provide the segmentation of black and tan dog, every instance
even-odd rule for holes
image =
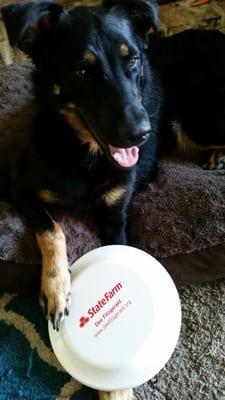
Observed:
[[[145,54],[147,43],[145,37],[150,25],[156,25],[156,12],[150,1],[134,1],[124,2],[124,7],[110,2],[98,7],[79,7],[69,14],[64,8],[59,5],[48,1],[43,2],[10,5],[3,8],[2,12],[11,43],[18,46],[31,56],[36,66],[34,77],[35,89],[39,107],[31,137],[22,138],[19,146],[10,147],[10,156],[4,151],[4,158],[10,162],[9,171],[12,178],[11,183],[12,199],[16,207],[28,220],[36,235],[43,259],[42,281],[41,285],[43,306],[46,314],[52,320],[54,327],[58,329],[60,322],[69,311],[70,300],[70,275],[68,269],[65,238],[61,228],[51,217],[47,211],[47,204],[79,204],[86,208],[91,207],[101,229],[104,243],[111,244],[115,243],[126,244],[127,207],[134,192],[141,183],[155,173],[158,124],[161,99],[159,86]]]
[[[35,232],[43,259],[41,290],[43,307],[47,317],[51,319],[55,328],[59,328],[60,321],[68,314],[71,300],[70,285],[65,239],[61,228],[48,214],[48,204],[78,204],[92,211],[102,231],[104,244],[127,244],[127,211],[131,198],[136,190],[155,176],[158,156],[161,151],[172,149],[178,145],[184,152],[224,147],[225,141],[225,38],[223,34],[213,31],[188,31],[169,38],[157,38],[154,34],[148,35],[150,27],[157,30],[157,14],[155,4],[150,0],[105,0],[101,6],[90,7],[80,6],[69,13],[61,5],[48,1],[7,5],[2,11],[11,44],[17,46],[30,55],[36,66],[34,81],[39,110],[34,122],[34,128],[30,137],[18,138],[19,144],[13,137],[13,149],[9,140],[8,149],[4,148],[0,138],[0,165],[7,173],[11,199],[17,208],[27,219]],[[130,398],[131,392],[124,392],[124,397]],[[220,158],[219,168],[223,166]]]

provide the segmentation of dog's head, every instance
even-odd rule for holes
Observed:
[[[102,5],[93,7],[80,6],[69,12],[60,5],[49,1],[42,1],[34,3],[22,3],[10,5],[3,7],[2,12],[11,44],[18,47],[31,56],[44,82],[44,96],[49,105],[59,110],[70,124],[79,128],[84,141],[92,141],[92,149],[99,147],[120,167],[129,168],[135,165],[138,160],[138,149],[148,138],[151,132],[150,120],[142,103],[141,86],[143,71],[143,54],[147,44],[147,35],[150,28],[156,29],[157,21],[156,7],[152,0],[104,0]]]

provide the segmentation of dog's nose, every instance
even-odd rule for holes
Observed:
[[[140,143],[146,140],[149,136],[151,130],[151,126],[150,121],[146,112],[144,108],[139,106],[135,106],[128,104],[125,108],[124,106],[123,118],[121,118],[120,123],[119,132],[121,141],[123,141],[128,146],[132,146]]]
[[[150,134],[151,126],[149,121],[147,120],[145,120],[141,122],[131,126],[129,131],[127,135],[127,139],[130,143],[131,145],[140,143],[148,139],[148,138]]]
[[[137,144],[142,142],[148,139],[148,138],[150,134],[150,130],[142,132],[139,131],[130,133],[127,139],[130,144]]]

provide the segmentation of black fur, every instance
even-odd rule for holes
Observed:
[[[160,76],[160,80],[164,90],[164,114],[162,118],[163,129],[161,129],[161,136],[163,144],[163,148],[168,152],[168,141],[171,140],[171,121],[178,121],[181,125],[183,130],[193,142],[203,147],[208,148],[225,145],[225,35],[219,31],[213,30],[188,30],[170,37],[150,40],[149,50],[149,55],[152,65]]]
[[[51,228],[52,223],[37,195],[40,190],[50,190],[57,194],[59,200],[66,204],[75,202],[95,209],[98,223],[104,230],[104,243],[126,243],[127,206],[138,185],[154,173],[156,166],[157,133],[161,98],[160,89],[144,50],[147,46],[146,31],[140,30],[139,26],[142,20],[149,25],[156,23],[154,8],[151,2],[143,1],[122,2],[114,5],[112,1],[100,7],[77,7],[70,15],[60,6],[46,1],[37,5],[23,4],[3,7],[3,17],[9,31],[13,20],[14,26],[12,44],[16,44],[33,58],[37,68],[34,76],[35,88],[40,110],[34,124],[34,130],[29,153],[23,154],[17,163],[12,190],[14,204],[28,219],[36,233]],[[59,111],[68,103],[75,103],[79,113],[100,145],[103,152],[92,155],[88,144],[83,145],[72,128],[65,121]],[[142,134],[151,132],[148,142],[140,148],[139,163],[132,169],[120,169],[109,156],[107,146],[128,147],[141,141]],[[109,207],[101,199],[101,195],[118,186],[126,187],[126,195],[119,201]],[[91,67],[83,63],[83,54],[88,48],[97,54],[98,62]],[[122,59],[118,54],[119,45],[125,43],[129,46],[130,55]],[[133,69],[128,69],[128,63],[134,56],[140,58]],[[62,88],[59,96],[53,94],[53,87],[56,82]],[[79,78],[79,73],[84,67],[88,69],[85,78]],[[144,70],[144,77],[141,76],[141,63]],[[147,7],[150,15],[143,14]],[[20,10],[19,19],[14,18]],[[25,13],[22,19],[21,10]]]
[[[164,39],[148,33],[150,26],[156,31],[157,15],[154,3],[150,0],[105,0],[101,6],[91,7],[78,7],[69,13],[61,6],[48,1],[5,6],[2,11],[11,43],[26,51],[32,58],[36,66],[34,80],[39,109],[31,136],[16,152],[7,157],[12,199],[17,209],[26,217],[36,233],[48,231],[53,228],[53,224],[39,195],[43,189],[54,193],[58,202],[67,205],[76,203],[92,210],[102,231],[103,242],[107,244],[127,244],[127,211],[131,198],[137,189],[154,178],[157,168],[157,158],[164,151],[176,147],[176,137],[172,129],[173,120],[179,122],[191,140],[202,147],[225,145],[225,35],[214,31],[189,31]],[[123,168],[113,159],[108,146],[122,148],[139,147],[139,161],[131,168]],[[89,143],[80,133],[78,125],[72,127],[65,118],[65,112],[73,113],[74,104],[79,123],[91,135]],[[118,187],[125,188],[125,194],[109,204],[104,198],[105,194]],[[88,51],[97,56],[93,63],[84,60],[84,54]],[[128,51],[121,55],[119,50],[122,44],[127,45]],[[100,151],[91,151],[91,141],[99,146]]]

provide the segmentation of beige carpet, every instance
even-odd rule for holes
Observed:
[[[225,400],[225,290],[225,280],[220,281],[188,288],[181,290],[180,294],[182,306],[183,318],[180,339],[176,349],[170,360],[162,371],[152,380],[138,388],[135,393],[137,400]]]
[[[180,291],[183,317],[180,339],[174,354],[163,370],[152,380],[136,390],[136,400],[225,400],[225,280],[220,281],[186,288]],[[166,35],[186,29],[195,27],[206,28],[217,28],[225,33],[225,0],[213,0],[207,5],[196,8],[191,7],[192,0],[185,0],[169,5],[160,8],[161,28]]]

